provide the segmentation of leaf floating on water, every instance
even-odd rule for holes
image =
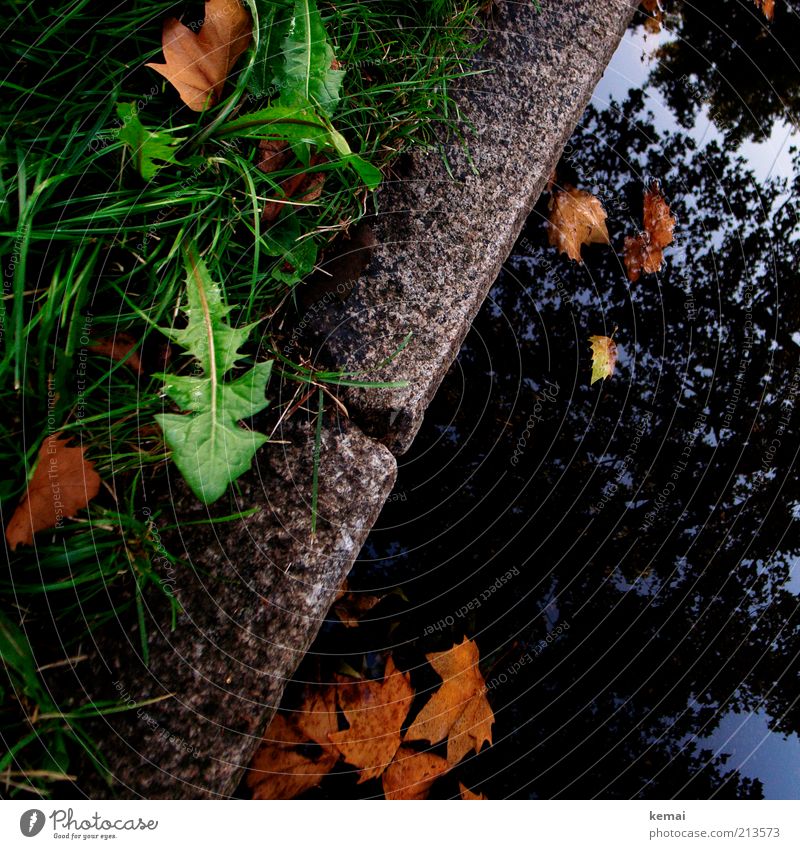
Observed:
[[[607,378],[612,376],[616,365],[618,355],[616,343],[610,337],[593,335],[589,338],[592,348],[592,376],[590,385],[593,385],[596,381]]]
[[[449,764],[445,759],[429,752],[416,752],[409,748],[401,747],[397,752],[392,762],[383,774],[382,781],[386,800],[419,800],[426,799],[434,781],[449,770]]]
[[[582,263],[581,246],[596,243],[610,244],[606,222],[607,215],[599,199],[590,193],[571,186],[566,186],[563,190],[556,191],[551,200],[551,213],[548,227],[550,244],[566,254],[576,262]]]
[[[772,21],[774,17],[774,0],[754,0],[755,5],[761,10],[767,20]]]
[[[330,734],[329,739],[340,750],[346,761],[360,769],[358,783],[380,776],[391,762],[400,746],[400,731],[414,696],[408,674],[399,673],[391,656],[387,662],[383,681],[365,681],[343,685],[339,692],[339,703],[350,725],[348,729]]]
[[[227,77],[241,55],[249,46],[252,35],[251,19],[243,4],[233,0],[206,0],[205,17],[199,32],[195,33],[174,17],[167,19],[163,27],[162,44],[165,63],[148,63],[147,67],[154,69],[174,86],[183,102],[194,111],[201,111],[218,103]]]
[[[487,800],[487,797],[483,794],[477,794],[467,788],[463,783],[459,782],[459,786],[460,794],[462,800]]]
[[[642,273],[651,274],[658,272],[663,265],[663,249],[672,243],[675,219],[670,213],[670,208],[660,191],[658,183],[654,181],[644,197],[644,232],[634,236],[625,237],[623,257],[629,280],[636,283]]]
[[[263,740],[252,762],[247,775],[247,783],[253,793],[253,798],[265,800],[291,799],[319,785],[323,777],[328,774],[338,760],[338,753],[331,747],[315,758],[308,753],[309,743],[314,742],[295,724],[282,715],[276,714],[266,732]],[[333,707],[334,689],[330,687],[330,706]]]
[[[54,435],[46,438],[40,450],[37,466],[28,486],[27,492],[16,509],[7,527],[6,537],[12,551],[20,544],[33,544],[33,534],[39,531],[58,527],[63,517],[73,517],[98,495],[101,482],[93,463],[85,458],[85,448],[81,446],[70,446],[67,439]]]
[[[466,638],[461,643],[446,651],[426,655],[428,660],[443,680],[443,684],[419,713],[406,734],[405,741],[426,740],[435,744],[448,737],[447,760],[452,767],[472,749],[479,752],[484,742],[492,742],[491,726],[494,722],[494,716],[485,694],[485,683],[478,667],[479,657],[478,646]]]
[[[642,0],[641,7],[650,14],[645,21],[645,28],[652,33],[657,33],[661,31],[663,21],[664,13],[659,4],[659,0]]]

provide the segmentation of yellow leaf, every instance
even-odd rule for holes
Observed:
[[[599,380],[607,378],[613,375],[618,355],[616,343],[610,337],[594,335],[589,338],[592,348],[592,372],[591,385]]]

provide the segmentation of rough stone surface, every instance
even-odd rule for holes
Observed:
[[[469,139],[474,168],[455,146],[448,153],[455,180],[448,176],[438,153],[415,153],[405,179],[382,190],[379,219],[372,224],[377,242],[369,266],[356,283],[343,287],[350,294],[342,305],[331,305],[311,322],[321,361],[383,381],[408,380],[407,389],[352,389],[347,392],[347,406],[360,426],[399,454],[407,450],[421,424],[427,406],[457,354],[473,320],[497,276],[631,18],[638,0],[562,0],[542,3],[538,14],[533,3],[505,2],[499,7],[491,37],[476,66],[492,72],[469,79],[459,97],[463,111],[475,128]],[[408,333],[414,333],[413,343],[386,367],[376,368],[396,351]]]
[[[207,510],[179,491],[161,504],[165,512],[155,525],[162,528],[181,518],[180,534],[163,534],[170,551],[185,551],[186,566],[170,577],[184,612],[171,632],[167,609],[147,610],[150,662],[141,661],[138,634],[107,630],[91,669],[75,668],[79,688],[96,699],[117,698],[139,702],[174,693],[170,698],[141,709],[106,717],[91,729],[109,759],[116,782],[112,788],[82,786],[90,795],[139,796],[150,798],[224,797],[233,793],[281,696],[284,687],[310,645],[394,483],[397,465],[389,451],[343,421],[338,430],[324,430],[320,463],[319,518],[316,536],[310,533],[313,436],[310,426],[289,425],[280,435],[289,444],[269,446],[260,453],[258,467],[241,480],[240,493],[214,509],[214,516],[258,508],[258,512],[240,520],[212,525],[190,525],[193,520],[208,518]]]

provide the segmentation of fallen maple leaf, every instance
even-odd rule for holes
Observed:
[[[457,762],[471,749],[479,751],[484,741],[492,742],[491,727],[494,721],[494,716],[485,694],[485,682],[478,668],[479,656],[477,644],[465,638],[461,643],[446,651],[427,655],[428,660],[443,680],[443,684],[422,709],[413,722],[405,737],[405,741],[426,740],[435,744],[448,737],[447,760],[451,766]]]
[[[457,763],[471,751],[480,752],[484,742],[492,743],[492,726],[494,722],[494,714],[484,693],[482,692],[470,699],[465,708],[450,730],[447,745],[447,761],[451,766]]]
[[[428,752],[416,752],[410,748],[402,747],[397,751],[392,762],[383,774],[382,781],[386,800],[419,800],[427,798],[432,784],[440,776],[448,771],[449,765],[445,759]]]
[[[319,785],[323,777],[328,774],[338,760],[338,753],[325,749],[319,758],[312,758],[300,747],[308,742],[308,738],[301,730],[283,716],[276,714],[265,734],[264,739],[251,764],[247,777],[247,783],[253,793],[253,798],[265,800],[291,799]]]
[[[641,5],[649,14],[645,21],[645,26],[647,30],[653,33],[658,33],[661,29],[664,14],[659,4],[659,0],[642,0]]]
[[[20,544],[32,544],[35,532],[59,526],[64,517],[73,517],[98,494],[101,482],[93,463],[85,459],[85,448],[81,446],[70,446],[67,440],[56,434],[47,437],[40,450],[37,465],[25,495],[17,507],[6,529],[6,537],[12,551]]]
[[[662,196],[658,183],[654,181],[644,196],[644,232],[634,236],[626,237],[624,243],[624,260],[629,280],[636,283],[642,273],[651,274],[660,270],[663,262],[663,249],[672,243],[675,219],[670,213],[670,208]]]
[[[148,63],[147,67],[152,68],[168,80],[176,89],[182,101],[193,111],[202,111],[218,102],[228,75],[238,59],[250,43],[252,35],[251,19],[243,4],[233,0],[206,0],[204,21],[197,34],[173,17],[165,22],[162,34],[162,47],[165,63]]]
[[[345,588],[333,605],[333,611],[344,625],[348,628],[357,627],[361,617],[373,608],[381,601],[381,597],[362,593],[355,593]]]
[[[299,172],[284,180],[280,185],[284,199],[267,201],[262,212],[262,222],[272,223],[276,220],[286,205],[286,200],[293,198],[296,194],[302,194],[301,201],[309,201],[317,198],[321,193],[326,176],[320,172],[311,173]],[[313,167],[325,161],[326,157],[322,154],[314,154],[310,160],[310,167]],[[308,198],[306,194],[315,190],[314,186],[318,187],[318,192],[314,197]]]
[[[125,333],[116,333],[112,339],[103,338],[90,346],[90,350],[96,353],[106,355],[116,362],[125,361],[125,364],[138,374],[142,374],[142,364],[138,353],[133,350],[136,346],[137,342],[133,336]]]
[[[287,141],[272,139],[262,139],[259,143],[256,164],[259,169],[264,173],[271,173],[282,169],[292,160],[292,152]]]
[[[596,243],[610,244],[606,223],[607,215],[599,199],[590,193],[567,185],[564,189],[555,192],[550,200],[549,238],[550,244],[566,254],[576,262],[582,263],[581,246]]]
[[[754,0],[755,4],[763,13],[767,20],[773,20],[774,16],[774,0]]]
[[[329,734],[337,730],[336,691],[331,685],[307,688],[300,706],[291,719],[277,713],[264,735],[264,739],[251,765],[247,780],[256,799],[290,799],[318,785],[339,759],[339,751],[329,742]],[[307,747],[311,742],[322,748],[322,754],[312,757]]]
[[[340,751],[347,762],[360,769],[358,784],[379,776],[391,762],[400,746],[400,731],[414,696],[408,675],[398,672],[391,657],[387,661],[383,681],[368,681],[346,684],[340,688],[338,696],[339,703],[350,725],[348,729],[329,734],[329,739]]]
[[[459,782],[460,795],[462,800],[487,800],[487,797],[483,794],[477,794],[467,788],[463,783]]]
[[[616,343],[610,337],[593,335],[589,338],[592,348],[592,377],[589,385],[593,384],[597,381],[612,376],[614,371],[618,355]]]

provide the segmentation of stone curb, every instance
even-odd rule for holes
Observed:
[[[321,363],[384,381],[408,381],[406,389],[347,389],[344,399],[356,423],[399,455],[410,447],[427,407],[458,352],[474,318],[487,295],[633,15],[637,0],[565,0],[541,3],[542,11],[537,13],[532,2],[502,3],[487,45],[473,68],[492,72],[468,78],[460,96],[463,112],[475,128],[469,137],[472,163],[455,145],[447,151],[453,177],[449,176],[437,151],[415,154],[405,180],[385,186],[380,199],[381,213],[373,225],[375,246],[365,274],[347,285],[344,303],[331,306],[314,324],[312,340]],[[395,353],[410,332],[413,342],[385,368],[377,367]]]

